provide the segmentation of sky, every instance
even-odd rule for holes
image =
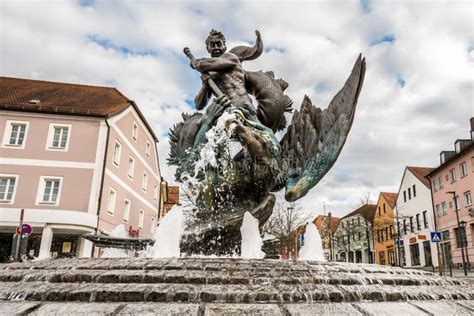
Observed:
[[[256,29],[261,32],[265,50],[258,59],[242,64],[246,70],[272,70],[290,84],[286,92],[294,100],[294,108],[299,109],[304,95],[308,95],[316,106],[325,108],[346,80],[359,53],[366,57],[367,71],[351,132],[338,160],[326,176],[299,204],[305,211],[315,216],[323,213],[323,205],[337,217],[351,212],[361,198],[369,194],[372,202],[376,203],[380,191],[397,192],[405,166],[435,167],[439,165],[439,153],[443,150],[453,150],[456,139],[469,137],[469,118],[474,116],[474,5],[472,1],[374,1],[370,0],[352,1],[111,1],[88,0],[67,1],[0,1],[0,75],[14,77],[116,87],[129,98],[136,102],[159,138],[158,151],[162,176],[172,184],[174,169],[167,166],[169,128],[181,120],[181,112],[195,112],[193,100],[200,86],[200,76],[191,68],[181,49],[187,45],[197,57],[207,57],[204,42],[211,28],[225,33],[228,49],[241,44],[253,45]]]

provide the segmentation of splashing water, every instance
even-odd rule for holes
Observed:
[[[248,212],[245,212],[244,217],[241,228],[240,228],[242,240],[241,241],[241,257],[248,259],[260,259],[264,258],[265,254],[261,249],[263,242],[259,230],[259,221],[255,218]]]
[[[128,256],[127,250],[122,249],[110,248],[105,248],[102,250],[101,257],[104,258],[127,258]],[[128,234],[126,230],[125,225],[122,224],[117,226],[110,232],[110,236],[115,237],[127,238]]]
[[[305,238],[305,242],[299,253],[299,260],[323,261],[326,261],[323,249],[320,235],[316,227],[313,223],[308,223],[306,226]]]
[[[147,257],[152,258],[163,258],[180,257],[180,242],[184,227],[184,207],[176,204],[165,216],[162,220],[155,233],[153,238],[155,242],[153,246],[147,249]]]

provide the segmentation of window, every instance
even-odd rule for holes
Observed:
[[[412,266],[420,265],[420,255],[418,243],[414,243],[416,244],[411,244],[410,247],[411,260]]]
[[[439,204],[435,205],[435,210],[436,214],[438,217],[442,215],[441,209]]]
[[[124,208],[123,219],[126,223],[127,222],[129,221],[130,211],[130,201],[126,199],[125,199],[124,204]]]
[[[394,229],[393,225],[390,225],[390,238],[393,239],[394,239],[394,234],[395,236],[394,232]]]
[[[386,227],[385,228],[385,232],[386,240],[389,240],[389,230],[388,226]]]
[[[423,214],[423,218],[424,228],[428,228],[427,212],[426,210],[421,214]]]
[[[16,176],[1,176],[0,179],[0,203],[13,203],[15,190],[15,186],[17,178]]]
[[[460,164],[460,169],[461,177],[467,176],[467,172],[468,174],[467,169],[466,162],[464,162]]]
[[[120,162],[121,150],[121,146],[119,142],[116,142],[115,145],[113,155],[113,160],[114,164],[118,166]]]
[[[407,228],[406,219],[403,219],[403,229],[405,236],[407,233]]]
[[[380,244],[381,240],[380,235],[380,230],[377,230],[377,240]]]
[[[140,209],[139,214],[139,221],[138,225],[139,229],[143,229],[144,223],[144,210]]]
[[[411,200],[411,188],[408,188],[408,199]]]
[[[382,233],[384,233],[383,229],[380,229],[380,238],[383,243],[384,239],[384,234]]]
[[[438,181],[436,177],[432,182],[433,191],[436,192],[437,192],[439,188],[438,187]]]
[[[29,122],[11,121],[7,121],[4,134],[3,144],[6,146],[11,147],[24,148],[27,130]]]
[[[450,239],[450,235],[449,230],[445,230],[447,231],[442,231],[442,240],[445,241],[449,241]]]
[[[138,125],[134,122],[133,124],[132,137],[136,142],[138,135]]]
[[[154,186],[154,200],[156,201],[158,198],[158,186],[156,183]]]
[[[385,215],[386,213],[386,205],[384,202],[383,207],[383,211]]]
[[[472,204],[472,199],[470,191],[468,191],[464,193],[464,200],[465,206],[468,206]]]
[[[111,214],[114,214],[115,208],[116,196],[116,192],[115,190],[111,188],[109,192],[109,197],[107,207],[107,212]]]
[[[61,177],[40,177],[39,195],[39,199],[37,199],[38,204],[51,204],[56,205],[59,203],[59,199],[61,186]]]
[[[361,240],[362,238],[362,236],[361,232],[358,232],[358,240]]]
[[[131,180],[132,179],[134,174],[134,170],[135,160],[131,157],[129,157],[128,172],[128,176]]]
[[[416,224],[418,232],[420,229],[421,231],[421,225],[419,215],[421,214],[416,214]]]
[[[413,217],[412,215],[409,219],[410,223],[410,232],[414,232],[414,228]]]
[[[379,205],[378,210],[378,215],[381,216],[381,209]]]
[[[406,191],[403,191],[404,201],[405,203],[407,201],[406,196]]]
[[[413,192],[413,197],[416,197],[416,187],[414,184],[412,188]]]
[[[450,170],[449,173],[449,178],[451,182],[451,183],[456,181],[456,173],[454,168]]]
[[[146,155],[149,157],[151,153],[151,145],[149,141],[147,141],[146,146]]]
[[[379,253],[380,265],[384,265],[386,264],[385,259],[385,251],[380,251]]]
[[[362,225],[361,224],[360,219],[360,217],[357,218],[358,226]]]
[[[438,179],[438,183],[440,191],[442,188],[443,190],[443,180],[442,176],[439,176]]]
[[[442,214],[444,215],[447,214],[447,207],[446,202],[442,202],[441,205]]]
[[[142,188],[145,192],[147,189],[147,174],[145,173],[143,175]]]
[[[156,229],[156,222],[155,224],[156,220],[155,217],[152,217],[151,220],[151,233],[154,234]]]
[[[61,124],[50,124],[47,145],[47,150],[67,150],[69,142],[70,137],[71,125]]]

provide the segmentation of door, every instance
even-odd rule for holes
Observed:
[[[431,248],[431,244],[430,241],[425,241],[423,242],[423,246],[425,261],[425,266],[431,266],[433,265],[432,262]]]

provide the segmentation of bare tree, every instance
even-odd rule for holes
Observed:
[[[289,252],[292,251],[296,252],[296,245],[297,229],[311,220],[309,215],[304,213],[301,207],[296,203],[287,203],[277,202],[272,215],[264,226],[263,231],[276,237],[280,242],[281,249],[286,248]]]

